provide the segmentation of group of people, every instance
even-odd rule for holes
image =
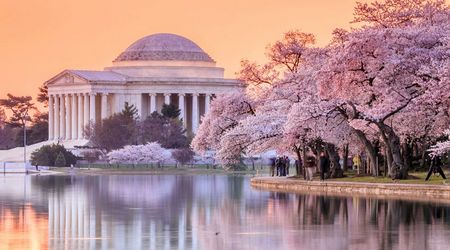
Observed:
[[[286,156],[280,156],[275,158],[271,158],[270,173],[271,176],[284,176],[289,175],[289,158]],[[330,170],[330,160],[326,152],[321,152],[320,154],[318,163],[320,168],[320,180],[325,180]],[[313,180],[313,175],[315,171],[317,162],[314,156],[311,155],[306,157],[304,165],[305,175],[305,179],[310,181]],[[299,165],[298,170],[303,166],[302,162],[295,161]]]
[[[276,173],[276,176],[285,176],[289,175],[290,160],[289,157],[285,156],[278,156],[278,157],[270,159],[271,163],[270,166],[271,176],[274,176]]]
[[[319,160],[320,180],[323,181],[328,177],[328,174],[330,170],[330,160],[327,154],[324,151],[320,153]],[[316,168],[316,158],[313,156],[308,156],[306,157],[305,168],[305,179],[309,181],[312,181],[315,168]]]

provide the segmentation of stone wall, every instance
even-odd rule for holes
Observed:
[[[415,200],[440,201],[446,201],[450,202],[450,185],[436,185],[414,184],[382,183],[362,183],[330,181],[321,182],[317,181],[310,182],[302,180],[291,179],[272,177],[256,177],[251,180],[252,187],[272,191],[323,194],[351,196],[375,196],[381,198],[412,199]]]

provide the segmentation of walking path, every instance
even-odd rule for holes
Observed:
[[[450,185],[438,185],[416,184],[382,183],[349,182],[331,181],[319,182],[321,181],[307,181],[299,179],[276,177],[256,177],[251,179],[251,185],[256,188],[271,191],[322,194],[340,196],[375,196],[381,198],[407,199],[433,201],[446,202],[450,203]]]

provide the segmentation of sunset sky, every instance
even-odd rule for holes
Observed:
[[[0,99],[8,93],[36,96],[38,86],[64,69],[84,69],[99,70],[111,65],[112,60],[132,43],[140,38],[153,33],[174,33],[187,37],[195,42],[217,61],[218,65],[225,68],[226,77],[233,77],[238,70],[240,60],[244,58],[262,62],[264,58],[265,47],[278,39],[288,30],[297,29],[316,34],[319,45],[325,45],[329,40],[333,29],[339,27],[348,28],[352,19],[354,0],[231,0],[223,1],[199,0],[180,1],[154,0],[25,0],[0,0],[0,66],[1,72]]]

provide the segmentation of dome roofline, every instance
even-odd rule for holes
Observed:
[[[194,61],[211,62],[216,63],[213,59],[196,44],[192,41],[184,37],[178,35],[166,33],[160,33],[147,36],[142,38],[132,44],[112,62],[131,61]]]

